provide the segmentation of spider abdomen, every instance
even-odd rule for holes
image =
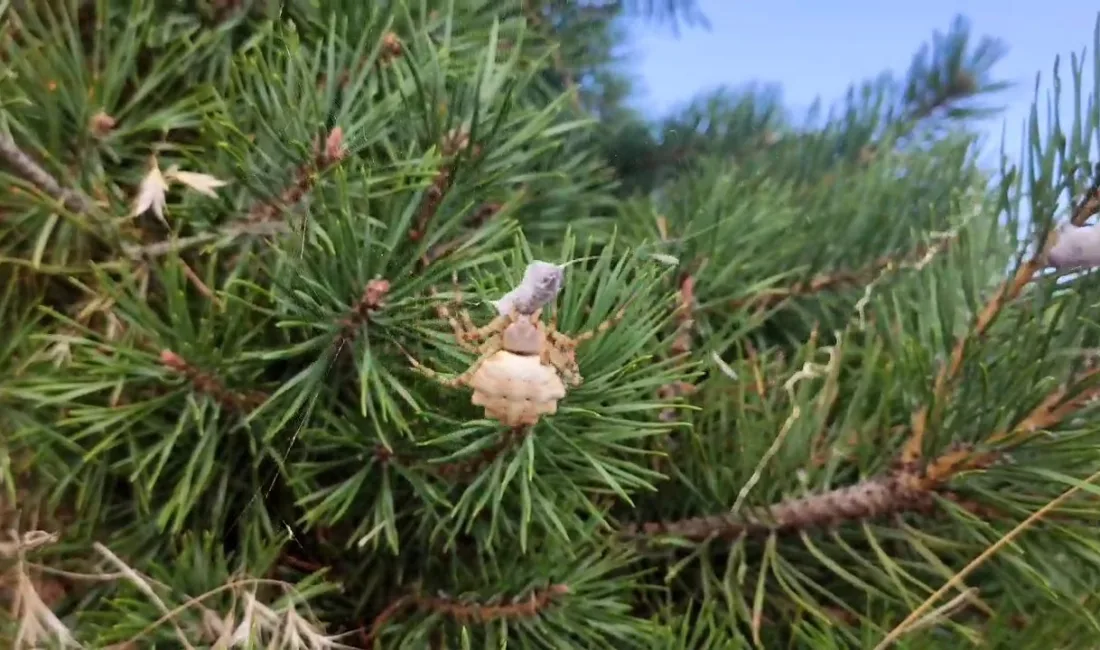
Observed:
[[[519,355],[499,350],[484,361],[469,381],[469,385],[473,390],[472,404],[484,407],[486,417],[495,419],[507,426],[534,425],[542,415],[556,413],[558,401],[565,396],[566,390],[563,381],[553,366],[543,364],[538,355]]]

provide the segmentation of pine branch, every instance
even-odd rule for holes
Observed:
[[[958,235],[940,237],[934,244],[922,245],[909,253],[901,256],[888,255],[880,257],[861,269],[837,271],[819,274],[812,278],[789,287],[766,291],[742,300],[733,301],[731,306],[735,309],[750,308],[761,310],[771,308],[787,300],[840,289],[847,287],[870,285],[884,274],[903,268],[911,268],[919,270],[935,257],[946,250]]]
[[[442,203],[454,180],[454,158],[460,153],[468,149],[470,145],[469,134],[460,128],[456,128],[447,134],[443,139],[441,146],[442,153],[447,160],[437,173],[425,194],[419,210],[415,226],[409,233],[409,240],[416,242],[425,236],[430,222],[437,212]],[[473,153],[476,157],[480,152],[480,147],[475,145]]]
[[[530,426],[511,427],[503,432],[497,442],[482,451],[475,457],[450,463],[426,465],[426,469],[447,480],[466,480],[478,474],[510,450],[518,448],[528,437],[532,431]]]
[[[1100,397],[1100,384],[1087,384],[1100,378],[1100,368],[1092,368],[1071,381],[1051,392],[1026,416],[1016,426],[989,435],[980,446],[1014,446],[1026,441],[1039,431],[1047,430],[1059,424],[1090,403]],[[980,452],[967,448],[946,453],[935,459],[929,464],[919,482],[923,489],[935,489],[963,471],[983,468],[995,462],[1000,454],[993,452]],[[1077,392],[1070,391],[1070,386],[1083,385]]]
[[[681,280],[675,314],[677,325],[671,350],[673,358],[681,358],[690,355],[692,348],[695,323],[694,316],[696,302],[694,289],[695,283],[694,277],[690,274],[685,274]],[[678,381],[661,387],[658,392],[658,397],[663,400],[672,400],[686,397],[695,391],[696,386],[686,381]],[[659,417],[665,421],[673,421],[676,417],[676,411],[670,407],[662,410]]]
[[[191,364],[175,353],[167,349],[160,352],[160,361],[166,367],[184,376],[192,385],[197,392],[210,396],[224,407],[233,411],[244,412],[256,408],[267,400],[268,396],[260,391],[248,391],[244,392],[231,390],[217,377],[211,373],[202,370]]]
[[[377,278],[369,281],[360,297],[349,314],[340,321],[340,333],[336,342],[340,346],[351,341],[354,337],[358,329],[368,322],[372,313],[380,308],[391,287],[390,282],[385,279]]]
[[[911,434],[902,452],[901,460],[903,465],[913,467],[922,458],[924,437],[930,418],[938,422],[950,386],[961,372],[965,356],[971,343],[985,335],[1005,305],[1016,299],[1024,288],[1045,265],[1046,245],[1042,245],[1036,254],[1019,267],[1014,275],[1000,286],[992,298],[981,311],[970,330],[959,337],[954,344],[948,364],[942,365],[934,380],[931,399],[914,412],[911,419]],[[1081,226],[1100,209],[1100,165],[1097,166],[1092,184],[1072,212],[1070,221],[1073,226]]]
[[[464,625],[475,623],[480,624],[503,620],[531,619],[539,615],[553,604],[554,600],[571,592],[566,584],[553,584],[544,589],[535,590],[527,597],[508,604],[487,604],[457,600],[443,596],[406,595],[396,600],[384,609],[373,621],[368,632],[362,636],[364,647],[368,647],[390,621],[404,610],[412,608],[422,612],[444,616]]]
[[[58,180],[34,161],[30,156],[20,149],[14,140],[8,134],[0,133],[0,158],[9,164],[17,173],[37,187],[48,196],[60,202],[70,211],[83,214],[91,211],[93,206],[92,202],[80,192],[63,187]]]
[[[299,202],[313,187],[319,175],[337,164],[345,158],[347,152],[343,142],[343,129],[338,126],[330,131],[322,145],[319,140],[314,142],[312,161],[302,165],[295,171],[291,184],[274,200],[257,202],[250,210],[246,218],[250,223],[257,223],[274,221],[286,210]]]
[[[441,259],[460,247],[470,239],[472,233],[466,233],[444,243],[433,246],[418,260],[422,269]],[[469,218],[465,226],[472,231],[475,231],[497,216],[505,206],[498,202],[488,202],[481,205]]]
[[[213,244],[218,247],[229,245],[244,237],[263,237],[289,232],[291,226],[279,218],[283,212],[300,202],[312,188],[319,175],[342,161],[347,155],[341,127],[336,127],[327,135],[323,145],[316,140],[312,161],[296,168],[291,184],[283,190],[277,199],[256,202],[249,210],[244,219],[213,231],[176,239],[141,245],[123,243],[123,253],[130,259],[152,259],[206,244]]]
[[[755,536],[774,533],[795,532],[912,511],[928,511],[933,505],[931,493],[911,486],[898,475],[871,478],[860,483],[819,494],[788,500],[766,508],[757,514],[746,516],[731,514],[701,517],[669,522],[653,522],[623,527],[622,532],[627,537],[650,537],[665,534],[679,536],[696,541],[717,538],[732,540],[744,535]]]
[[[390,65],[404,54],[404,47],[399,36],[394,31],[387,31],[382,35],[381,46],[377,61],[379,65],[384,67]],[[352,78],[361,74],[369,61],[365,56],[364,58],[355,63],[353,67],[344,69],[337,75],[336,82],[341,89],[346,89]],[[318,91],[323,92],[329,81],[327,74],[322,73],[317,80]]]
[[[649,537],[664,534],[680,536],[697,541],[713,538],[734,539],[743,535],[756,536],[777,533],[789,533],[906,513],[927,513],[932,510],[937,496],[951,500],[968,510],[989,518],[994,513],[981,504],[971,503],[943,489],[948,481],[964,471],[985,469],[996,462],[1000,454],[993,452],[979,452],[972,446],[964,446],[947,452],[930,462],[924,471],[917,472],[908,467],[827,492],[783,501],[748,516],[732,514],[701,517],[669,522],[654,522],[626,526],[621,530],[627,537]],[[1054,427],[1100,396],[1100,384],[1091,384],[1073,394],[1065,385],[1055,390],[1014,427],[988,435],[982,446],[1018,444],[1025,441],[1036,432]],[[1100,378],[1100,368],[1093,368],[1077,378],[1073,385]]]
[[[695,292],[694,287],[696,282],[691,274],[685,274],[681,281],[678,293],[678,303],[675,314],[676,319],[678,323],[675,337],[672,347],[673,355],[678,356],[690,354],[692,347],[692,336],[694,329]]]

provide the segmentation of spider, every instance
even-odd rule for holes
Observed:
[[[527,315],[513,307],[508,313],[496,317],[487,326],[477,327],[465,309],[459,309],[457,318],[444,303],[437,307],[438,314],[449,323],[459,346],[479,356],[465,372],[453,377],[446,377],[426,367],[410,356],[410,361],[415,369],[445,386],[452,387],[468,386],[473,389],[472,404],[484,407],[485,416],[512,427],[534,425],[543,414],[556,414],[558,402],[565,396],[566,386],[575,387],[583,382],[576,360],[575,351],[580,344],[608,330],[624,318],[626,307],[592,330],[570,337],[558,331],[555,318],[548,326],[541,321],[542,308]],[[461,294],[456,290],[456,304],[461,303]]]

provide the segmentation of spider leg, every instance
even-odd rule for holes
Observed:
[[[461,307],[457,308],[457,315],[453,314],[445,302],[438,302],[436,308],[437,314],[449,324],[458,343],[465,350],[475,353],[479,352],[477,343],[503,330],[510,321],[505,317],[498,317],[484,327],[479,328],[475,326],[467,310]],[[455,307],[462,305],[462,295],[457,280],[457,276],[453,276],[454,287],[453,291]],[[433,296],[438,295],[434,287],[430,290]]]
[[[483,340],[500,333],[513,321],[512,316],[508,315],[504,316],[498,316],[485,326],[473,330],[468,334],[475,340]]]
[[[626,317],[626,310],[629,305],[629,302],[619,309],[612,317],[607,319],[591,330],[575,335],[571,337],[552,328],[548,333],[548,337],[556,344],[572,348],[576,348],[579,344],[594,338],[619,324]]]
[[[583,379],[571,350],[567,352],[556,348],[554,348],[548,359],[549,363],[558,370],[562,378],[569,386],[576,387],[583,383]]]
[[[472,320],[467,309],[459,309],[458,315],[462,326],[466,332],[476,331],[477,329]],[[452,273],[452,284],[455,304],[460,306],[463,302],[463,295],[458,280],[457,273]]]
[[[457,318],[452,313],[445,302],[439,302],[436,306],[436,311],[438,316],[449,324],[453,332],[455,339],[460,347],[470,352],[477,352],[477,348],[473,343],[469,334],[470,328],[465,327],[462,321],[470,319],[463,309]],[[434,296],[439,295],[433,286],[430,293]]]
[[[540,354],[540,362],[553,366],[559,373],[564,381],[571,386],[579,386],[583,381],[575,357],[574,348],[569,340],[564,342],[560,339],[555,339],[555,335],[565,337],[558,332],[545,326],[541,321],[537,321],[535,326],[547,336],[548,344]]]
[[[442,374],[425,366],[411,356],[408,357],[410,362],[414,369],[420,373],[446,387],[453,388],[464,386],[470,380],[480,367],[489,354],[485,354],[480,357],[465,371],[458,375],[449,377]]]

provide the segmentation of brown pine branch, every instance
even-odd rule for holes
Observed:
[[[422,612],[437,614],[452,619],[461,624],[481,624],[502,620],[534,619],[551,606],[556,599],[571,592],[566,584],[553,584],[544,589],[534,591],[525,598],[519,598],[508,604],[487,604],[463,601],[445,596],[430,596],[415,594],[406,595],[396,600],[384,609],[373,621],[368,632],[362,636],[364,647],[368,647],[386,625],[402,611],[412,608]]]
[[[383,36],[382,41],[382,46],[379,58],[380,65],[386,66],[392,64],[395,60],[403,55],[404,49],[402,42],[396,33],[388,30]]]
[[[213,11],[215,23],[220,24],[227,22],[241,13],[245,11],[245,4],[244,0],[213,0],[210,7]]]
[[[131,259],[150,259],[174,253],[194,247],[209,244],[219,247],[230,244],[243,237],[262,237],[285,233],[290,230],[289,224],[279,218],[283,212],[299,203],[314,186],[319,175],[336,165],[346,157],[347,152],[344,146],[342,128],[337,126],[327,136],[323,145],[319,140],[314,142],[313,160],[295,169],[292,181],[276,199],[260,201],[252,206],[244,219],[210,232],[143,245],[133,244],[123,244],[123,253]]]
[[[669,534],[701,542],[710,538],[735,539],[743,535],[753,536],[796,531],[832,526],[851,521],[865,520],[905,512],[929,510],[934,503],[931,493],[911,486],[899,476],[892,475],[868,479],[857,484],[814,495],[788,500],[768,507],[753,515],[745,516],[730,514],[700,517],[668,522],[653,522],[623,527],[623,534],[630,537],[646,537]]]
[[[692,338],[695,322],[694,318],[695,302],[695,278],[689,274],[685,274],[681,281],[678,296],[678,303],[676,311],[677,329],[671,352],[676,356],[689,355],[692,349]]]
[[[940,490],[938,485],[914,483],[908,474],[894,473],[871,478],[856,484],[809,496],[786,500],[765,508],[750,516],[728,514],[697,517],[674,521],[659,521],[623,526],[620,534],[629,538],[647,538],[662,535],[678,536],[693,541],[704,541],[710,539],[734,540],[742,536],[758,537],[773,534],[795,533],[908,513],[926,514],[932,511],[936,497],[945,499],[986,520],[1002,516],[995,509],[952,492]]]
[[[527,438],[531,430],[529,426],[513,427],[502,433],[498,441],[472,458],[444,464],[426,465],[427,469],[447,480],[465,480],[480,473],[508,451],[518,448]]]
[[[991,434],[978,446],[985,448],[996,446],[1014,446],[1025,442],[1038,432],[1050,429],[1071,417],[1075,413],[1100,397],[1100,384],[1094,383],[1100,376],[1100,368],[1093,368],[1083,373],[1071,382],[1059,387],[1050,393],[1015,426]],[[977,451],[971,448],[950,451],[931,461],[917,482],[922,489],[936,489],[961,472],[984,468],[996,461],[1000,454],[994,451]],[[1071,386],[1079,386],[1078,390],[1071,390]]]
[[[0,159],[5,162],[20,176],[31,183],[48,196],[58,201],[72,212],[84,214],[91,211],[93,206],[92,201],[78,191],[63,187],[57,179],[42,167],[29,155],[19,148],[14,139],[4,133],[0,133]]]
[[[767,394],[772,383],[765,378],[763,365],[760,360],[759,355],[755,348],[751,342],[746,342],[746,350],[747,356],[753,375],[752,391],[758,396],[762,398]],[[816,327],[812,332],[815,337],[818,330]]]
[[[286,210],[300,202],[313,187],[319,175],[336,165],[346,157],[347,152],[344,146],[342,128],[337,126],[328,134],[323,145],[319,140],[314,142],[312,159],[296,169],[291,182],[276,199],[258,202],[249,210],[246,220],[252,223],[258,223],[274,221]]]
[[[382,35],[380,52],[377,61],[379,66],[385,67],[390,65],[404,54],[404,46],[396,33],[389,31]],[[345,89],[352,79],[353,75],[359,75],[369,62],[365,56],[350,69],[345,69],[338,74],[336,80],[337,84],[341,89]],[[317,80],[317,87],[319,92],[324,90],[328,82],[327,74],[321,74]]]
[[[243,412],[256,408],[264,402],[268,396],[260,391],[234,391],[226,387],[220,379],[211,373],[202,370],[194,366],[172,351],[165,349],[160,352],[160,361],[166,367],[184,376],[192,385],[197,392],[208,395],[224,407],[234,411]]]
[[[670,349],[674,358],[684,358],[690,355],[693,347],[693,336],[695,324],[694,315],[696,302],[695,295],[695,280],[691,274],[684,274],[680,283],[675,314],[677,326],[672,345]],[[678,381],[661,387],[658,391],[659,399],[669,401],[685,397],[693,393],[696,389],[695,385],[685,381]],[[662,410],[659,416],[662,421],[672,421],[676,419],[676,411],[670,407]]]
[[[413,241],[418,241],[423,237],[432,218],[438,210],[446,193],[450,188],[452,180],[452,171],[448,168],[444,167],[437,173],[431,185],[427,190],[419,211],[415,227],[409,233],[409,238]]]
[[[525,598],[518,599],[511,603],[495,605],[465,602],[445,597],[417,598],[417,604],[420,609],[444,615],[464,624],[473,623],[484,623],[500,620],[512,620],[535,617],[550,606],[556,598],[569,593],[568,585],[554,584],[545,589],[533,591]]]
[[[88,130],[96,139],[101,139],[107,136],[117,125],[117,120],[112,116],[101,110],[90,118],[88,126]]]
[[[783,501],[748,516],[716,515],[669,522],[653,522],[623,527],[626,536],[639,537],[669,534],[699,541],[714,537],[732,539],[744,535],[758,536],[774,533],[795,532],[911,512],[926,513],[932,509],[936,497],[946,498],[984,518],[997,515],[989,507],[946,491],[947,482],[962,472],[986,469],[997,461],[1001,454],[995,451],[979,451],[971,445],[957,447],[932,460],[922,472],[909,467],[824,493]],[[1073,391],[1068,384],[1055,389],[1013,427],[992,433],[978,446],[987,448],[994,445],[1015,445],[1025,442],[1038,432],[1049,429],[1063,422],[1090,403],[1100,398],[1100,366],[1083,373],[1070,384],[1081,387]]]
[[[948,363],[942,366],[934,379],[931,398],[913,413],[911,420],[911,434],[902,452],[901,461],[904,466],[912,467],[923,457],[923,444],[929,421],[939,421],[950,386],[960,375],[965,357],[971,343],[983,337],[988,331],[1005,305],[1016,299],[1025,287],[1045,265],[1045,247],[1019,267],[1014,275],[1000,286],[992,298],[979,313],[972,327],[957,339],[952,349]],[[1100,211],[1100,169],[1097,169],[1093,183],[1072,212],[1070,223],[1075,226],[1081,226],[1094,214]]]
[[[469,217],[465,226],[470,231],[451,240],[431,247],[419,260],[420,267],[423,269],[442,258],[448,255],[465,243],[471,237],[472,233],[498,215],[503,208],[504,204],[497,202],[487,202],[478,207]]]
[[[942,109],[948,109],[953,103],[973,97],[979,90],[977,80],[971,71],[961,69],[945,86],[929,91],[925,97],[918,98],[909,108],[901,120],[912,123],[920,122],[932,116]]]
[[[418,213],[415,226],[409,233],[409,239],[415,242],[423,238],[426,234],[428,226],[440,207],[446,194],[452,186],[454,173],[453,165],[455,156],[469,148],[470,144],[469,134],[460,128],[456,128],[446,134],[441,144],[441,150],[446,160],[433,179],[432,184],[427,188]],[[473,154],[478,155],[481,148],[475,145]]]
[[[749,308],[760,310],[773,307],[787,300],[848,287],[869,285],[884,274],[901,268],[914,267],[919,268],[946,249],[955,237],[945,237],[932,244],[920,246],[904,256],[890,255],[880,257],[861,269],[843,270],[819,274],[808,280],[800,282],[792,286],[769,290],[744,299],[734,301],[730,304],[734,309]]]

